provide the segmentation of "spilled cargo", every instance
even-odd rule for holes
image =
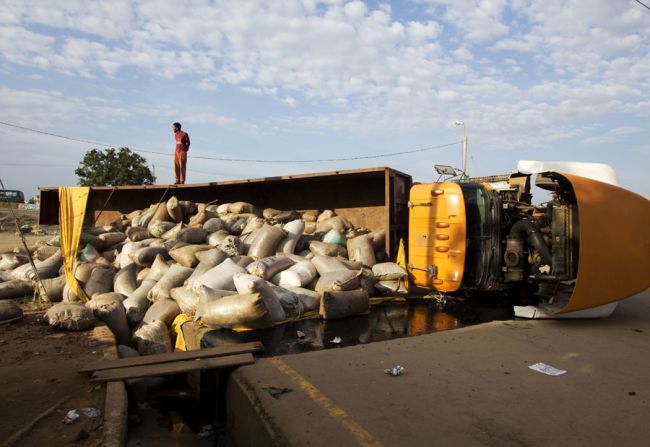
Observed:
[[[133,346],[143,355],[155,352],[167,352],[173,350],[173,342],[165,339],[178,316],[212,329],[226,328],[238,330],[267,328],[306,318],[344,318],[369,312],[369,298],[381,294],[374,286],[383,276],[375,276],[372,269],[378,259],[387,260],[385,231],[356,225],[353,218],[339,216],[335,210],[283,210],[259,207],[252,203],[242,201],[216,204],[180,200],[174,196],[164,201],[121,215],[106,225],[85,227],[72,273],[89,300],[84,306],[65,280],[59,238],[54,238],[46,245],[53,248],[44,259],[36,261],[41,283],[37,287],[25,256],[5,254],[2,266],[15,280],[4,285],[8,298],[34,291],[48,301],[63,301],[60,307],[55,307],[48,319],[52,325],[64,330],[82,330],[92,326],[93,317],[105,322],[114,333],[119,344]],[[406,276],[404,268],[389,262],[392,271],[402,272],[391,278],[398,285]]]

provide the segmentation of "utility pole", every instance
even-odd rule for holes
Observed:
[[[468,177],[467,172],[467,163],[468,145],[468,141],[467,136],[468,135],[464,134],[463,143],[463,159],[462,163],[463,163],[462,167],[463,173],[463,177],[466,178]]]
[[[463,126],[463,140],[462,163],[462,179],[467,178],[467,163],[468,143],[465,121],[455,120],[454,124],[457,126]]]

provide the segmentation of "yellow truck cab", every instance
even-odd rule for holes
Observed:
[[[586,163],[551,162],[520,162],[517,172],[511,175],[461,181],[414,185],[410,191],[409,214],[408,271],[413,292],[469,293],[499,291],[510,296],[517,305],[514,310],[520,317],[538,318],[566,315],[573,317],[607,316],[613,310],[616,302],[650,287],[650,201],[618,186],[612,169],[605,165]],[[537,207],[531,203],[531,178],[536,173],[536,186],[553,192],[551,200]]]

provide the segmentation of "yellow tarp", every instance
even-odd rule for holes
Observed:
[[[182,329],[182,325],[188,321],[192,321],[194,317],[191,314],[182,313],[176,316],[170,327],[170,336],[174,339],[175,337],[175,342],[174,351],[186,351],[187,349]]]
[[[89,299],[75,278],[73,272],[83,225],[90,188],[88,187],[59,187],[59,215],[61,242],[61,250],[64,261],[64,269],[67,284],[71,291],[85,303]]]

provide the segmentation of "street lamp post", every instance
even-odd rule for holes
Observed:
[[[463,173],[462,177],[465,178],[467,177],[467,149],[468,143],[466,130],[466,126],[464,122],[459,120],[455,120],[454,124],[457,126],[463,126],[463,143],[462,166],[462,173]]]

